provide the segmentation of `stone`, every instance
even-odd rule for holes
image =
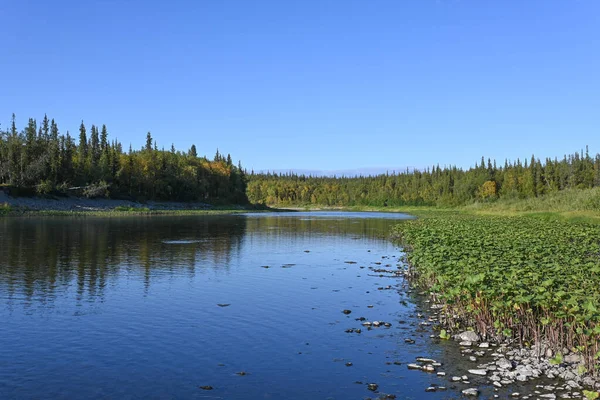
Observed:
[[[470,369],[467,371],[471,374],[476,375],[483,376],[487,375],[487,371],[484,369]]]
[[[422,369],[423,371],[428,372],[435,372],[435,368],[430,364],[425,365]]]
[[[478,396],[479,394],[479,390],[475,388],[468,388],[470,389],[466,389],[462,390],[462,394],[466,396]]]
[[[569,380],[568,382],[567,380],[567,385],[572,388],[577,389],[581,388],[581,387],[578,383],[573,380]]]
[[[578,354],[573,354],[575,353],[564,356],[564,359],[563,357],[564,362],[569,363],[576,364],[582,362],[583,360],[582,356]]]
[[[378,384],[374,383],[368,383],[367,386],[368,390],[373,391],[377,391],[378,389]]]
[[[421,370],[422,368],[423,367],[417,364],[411,363],[412,364],[408,364],[407,367],[408,369],[412,369]]]
[[[346,309],[342,311],[343,313],[347,315],[351,313],[351,310]]]
[[[481,348],[489,348],[490,344],[487,342],[482,342],[484,343],[480,343],[479,346]]]
[[[509,370],[513,368],[513,366],[511,362],[505,358],[502,358],[496,361],[496,364],[500,369]]]
[[[472,331],[465,331],[461,333],[457,335],[457,336],[460,341],[464,341],[477,342],[479,341],[479,335],[476,333]]]
[[[428,363],[435,363],[436,361],[432,359],[428,358],[421,357],[417,357],[416,360],[417,362]]]

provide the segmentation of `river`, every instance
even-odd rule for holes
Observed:
[[[394,393],[399,398],[446,398],[459,395],[461,387],[425,394],[425,387],[433,385],[450,386],[447,378],[406,368],[417,356],[444,357],[445,347],[429,339],[431,332],[417,324],[417,307],[403,279],[374,272],[373,268],[396,270],[403,252],[386,238],[390,228],[408,215],[387,213],[297,212],[192,217],[176,216],[105,218],[84,217],[10,218],[0,219],[0,398],[69,399],[73,398],[166,399],[210,398],[219,399],[358,399]],[[390,323],[391,327],[364,328],[359,318]],[[377,383],[377,392],[369,390],[368,383]]]

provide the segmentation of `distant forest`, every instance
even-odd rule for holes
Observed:
[[[577,152],[559,159],[546,158],[543,162],[534,156],[529,160],[512,162],[506,161],[501,166],[497,166],[495,161],[482,159],[467,171],[456,167],[441,167],[436,165],[422,171],[416,170],[408,170],[402,173],[363,177],[317,177],[293,174],[251,174],[247,190],[249,201],[256,203],[263,203],[271,205],[288,205],[367,206],[415,206],[422,205],[455,206],[463,205],[477,201],[487,202],[502,198],[531,198],[566,189],[582,189],[600,186],[600,154],[591,157],[586,146],[586,151]]]
[[[246,176],[240,164],[234,165],[230,155],[224,156],[217,151],[213,160],[198,156],[195,144],[186,152],[176,151],[173,144],[169,150],[159,149],[148,131],[144,147],[136,151],[129,147],[126,153],[118,140],[109,140],[106,126],[91,125],[89,129],[81,122],[77,141],[67,132],[61,135],[57,123],[45,116],[39,126],[35,119],[30,118],[26,127],[18,131],[13,113],[11,125],[0,132],[0,184],[15,194],[28,195],[73,194],[94,197],[124,198],[141,201],[151,200],[195,201],[236,204],[246,203]]]

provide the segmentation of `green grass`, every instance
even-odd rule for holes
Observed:
[[[449,212],[428,210],[420,219],[401,223],[394,228],[394,235],[401,240],[407,250],[407,259],[416,275],[418,284],[434,293],[434,297],[445,304],[445,314],[454,317],[449,328],[455,330],[473,327],[489,337],[509,337],[523,344],[545,340],[557,350],[567,347],[576,349],[582,353],[590,370],[596,372],[599,353],[600,319],[600,225],[582,221],[578,223],[558,218],[553,212],[546,215],[487,215],[470,212]]]

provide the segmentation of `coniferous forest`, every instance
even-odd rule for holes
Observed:
[[[57,123],[45,116],[40,124],[31,117],[24,129],[18,130],[14,114],[10,126],[0,131],[0,185],[10,188],[12,194],[21,195],[71,194],[92,197],[110,197],[143,201],[147,200],[198,201],[226,204],[244,204],[248,202],[272,205],[379,206],[460,206],[476,201],[493,201],[497,199],[520,199],[533,198],[567,189],[584,189],[600,186],[600,154],[590,156],[588,149],[558,158],[541,160],[532,155],[530,159],[511,161],[505,160],[502,165],[485,158],[467,170],[454,166],[446,167],[435,166],[422,170],[409,170],[399,173],[352,177],[320,177],[295,174],[255,173],[247,174],[240,164],[234,165],[230,155],[224,156],[217,151],[212,160],[199,156],[195,144],[186,152],[177,151],[173,144],[169,150],[159,149],[148,131],[144,148],[125,150],[117,139],[110,140],[106,126],[91,125],[88,129],[82,121],[76,139],[68,132],[61,134]]]
[[[335,206],[458,206],[477,201],[493,201],[500,198],[509,199],[521,199],[537,197],[566,189],[582,189],[600,186],[600,154],[591,157],[586,147],[586,151],[576,152],[561,159],[546,158],[542,161],[534,156],[529,160],[511,162],[506,160],[503,165],[498,166],[495,161],[482,159],[473,167],[467,170],[455,167],[441,167],[437,165],[422,171],[416,170],[408,170],[402,173],[386,174],[364,177],[317,177],[293,174],[251,174],[247,190],[250,202],[277,205],[304,204]]]
[[[148,131],[144,148],[135,150],[130,147],[126,152],[118,140],[110,140],[106,125],[86,127],[82,121],[76,139],[68,132],[61,134],[57,123],[45,116],[40,124],[34,119],[30,118],[26,127],[21,130],[17,129],[14,113],[10,126],[0,132],[0,185],[8,187],[12,194],[25,195],[71,194],[92,197],[107,197],[129,199],[141,201],[152,200],[197,201],[216,203],[239,204],[247,202],[245,191],[247,179],[240,162],[235,166],[230,155],[224,156],[217,152],[213,160],[198,156],[195,144],[186,152],[177,151],[172,144],[170,150],[159,149]]]

